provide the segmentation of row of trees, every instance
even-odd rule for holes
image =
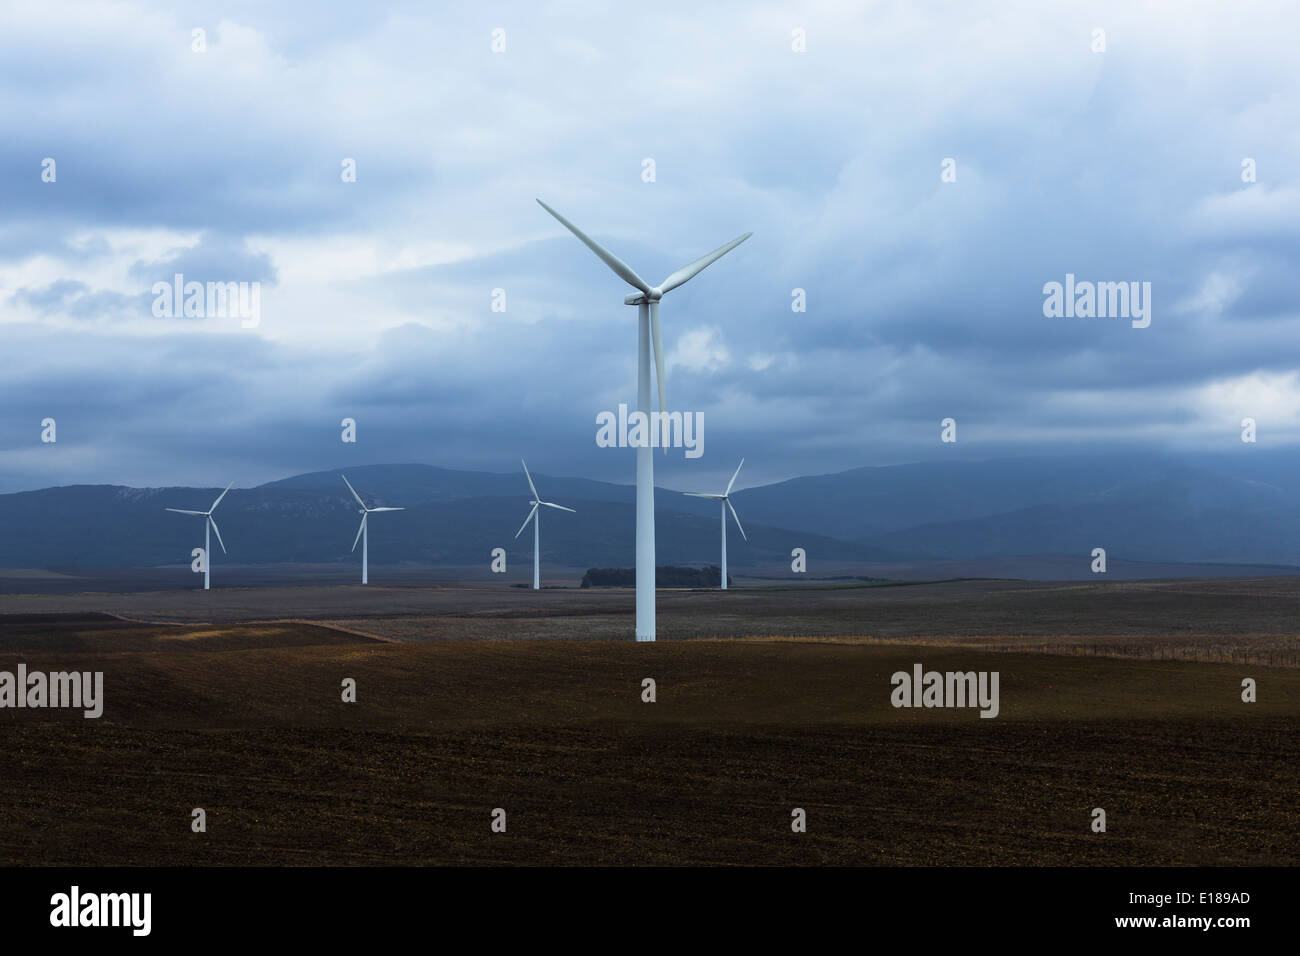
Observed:
[[[719,587],[721,583],[721,571],[718,566],[694,567],[661,566],[656,568],[656,586],[666,588]],[[590,568],[582,578],[581,588],[600,587],[635,587],[635,568]],[[728,587],[732,584],[733,577],[728,574]]]

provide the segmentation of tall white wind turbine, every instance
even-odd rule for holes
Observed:
[[[743,457],[722,495],[702,493],[686,493],[687,495],[720,501],[721,515],[721,589],[727,589],[727,511],[730,510],[743,539],[747,540],[745,533],[729,497],[735,481],[743,464]]]
[[[539,507],[544,506],[574,513],[575,509],[569,508],[541,500],[529,473],[525,462],[521,459],[533,498],[531,511],[515,536],[516,540],[531,520],[534,524],[534,550],[533,589],[540,589],[539,562],[539,547],[540,543],[539,526],[540,518]]]
[[[233,485],[232,481],[215,500],[207,512],[170,508],[164,509],[172,512],[195,516],[201,516],[205,518],[204,570],[204,589],[210,589],[210,567],[211,563],[210,542],[210,531],[215,531],[223,553],[227,553],[218,528],[212,514]]]
[[[651,339],[658,384],[660,411],[667,411],[665,388],[664,357],[658,312],[660,299],[667,293],[688,281],[752,235],[747,233],[672,273],[658,286],[652,287],[622,261],[592,239],[538,198],[538,203],[598,256],[613,272],[638,291],[625,297],[625,305],[638,305],[638,409],[650,420]],[[636,641],[655,641],[655,548],[653,459],[649,445],[637,448],[636,539]]]
[[[362,544],[363,553],[362,574],[361,584],[368,584],[368,524],[367,520],[370,513],[396,511],[405,510],[401,507],[385,507],[367,508],[363,501],[347,480],[345,475],[341,475],[346,484],[360,507],[362,517],[357,536],[352,547],[354,553],[359,540]]]

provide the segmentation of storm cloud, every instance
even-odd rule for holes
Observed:
[[[627,288],[533,201],[541,196],[652,281],[746,231],[753,237],[663,303],[670,403],[706,416],[705,458],[657,462],[660,483],[680,487],[723,481],[744,454],[747,483],[946,455],[977,458],[1120,446],[1209,450],[1239,446],[1240,419],[1256,418],[1262,443],[1300,443],[1299,306],[1294,266],[1300,247],[1295,10],[1269,3],[1163,5],[976,2],[917,10],[910,4],[664,4],[616,11],[584,1],[456,7],[406,3],[197,4],[53,2],[10,10],[0,45],[0,100],[8,131],[0,150],[0,492],[69,483],[244,485],[340,464],[409,461],[504,472],[523,454],[537,470],[631,482],[631,456],[595,446],[595,415],[635,399],[636,311],[621,304]],[[261,282],[261,321],[155,318],[149,288],[179,271],[197,282]],[[1152,283],[1153,322],[1045,317],[1043,285],[1065,279]],[[959,421],[957,446],[938,443],[944,417]],[[43,418],[58,420],[58,444],[40,443]],[[358,421],[358,444],[339,442],[344,417]]]

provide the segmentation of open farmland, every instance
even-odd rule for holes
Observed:
[[[1300,731],[1300,670],[1265,665],[1029,653],[993,639],[988,647],[845,639],[690,640],[639,646],[629,641],[382,641],[311,623],[145,624],[72,613],[61,618],[8,618],[0,623],[0,666],[104,671],[105,716],[88,721],[75,712],[0,709],[0,857],[5,863],[128,864],[681,864],[1294,864],[1300,860],[1300,769],[1293,754]],[[920,661],[929,670],[999,670],[1001,713],[989,721],[973,710],[894,709],[889,702],[890,674]],[[1241,677],[1259,681],[1259,703],[1240,703]],[[1107,809],[1108,833],[1089,832],[1090,810]],[[808,833],[790,833],[793,807],[808,810]],[[489,813],[506,808],[508,833],[490,833]],[[207,810],[208,832],[190,832],[193,807]],[[341,680],[357,680],[357,703],[340,702]],[[657,703],[640,700],[644,677],[657,681]]]
[[[1116,657],[1300,665],[1300,579],[1291,576],[1250,579],[1187,579],[1086,584],[988,580],[968,580],[852,586],[659,591],[658,628],[660,641],[712,638],[791,637],[904,641]],[[411,642],[530,640],[627,640],[632,633],[633,595],[630,589],[527,589],[466,583],[429,587],[353,586],[349,585],[54,595],[11,595],[0,599],[0,632],[20,614],[109,614],[140,622],[210,624],[308,622],[336,626],[357,635]]]

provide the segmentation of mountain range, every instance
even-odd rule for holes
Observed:
[[[792,548],[805,548],[810,559],[839,565],[1056,554],[1088,554],[1103,546],[1110,557],[1136,561],[1300,565],[1300,454],[1247,448],[1215,456],[1133,453],[922,462],[795,478],[732,493],[749,540],[729,527],[728,548],[731,569],[788,567]],[[164,512],[164,508],[207,509],[220,488],[135,488],[112,485],[75,485],[0,495],[0,568],[137,567],[187,564],[202,538],[202,519]],[[531,561],[531,533],[513,537],[529,510],[523,474],[461,471],[420,464],[348,466],[347,476],[371,505],[401,505],[406,512],[372,516],[369,549],[373,564],[487,565],[493,548],[504,547],[511,562]],[[232,490],[215,515],[230,553],[214,560],[236,564],[349,562],[358,511],[336,469],[297,475],[251,488]],[[576,514],[545,513],[541,535],[544,563],[566,567],[629,566],[634,558],[634,486],[571,477],[534,475],[547,498],[576,509]],[[661,488],[656,495],[658,561],[663,564],[716,565],[719,555],[717,504]]]

